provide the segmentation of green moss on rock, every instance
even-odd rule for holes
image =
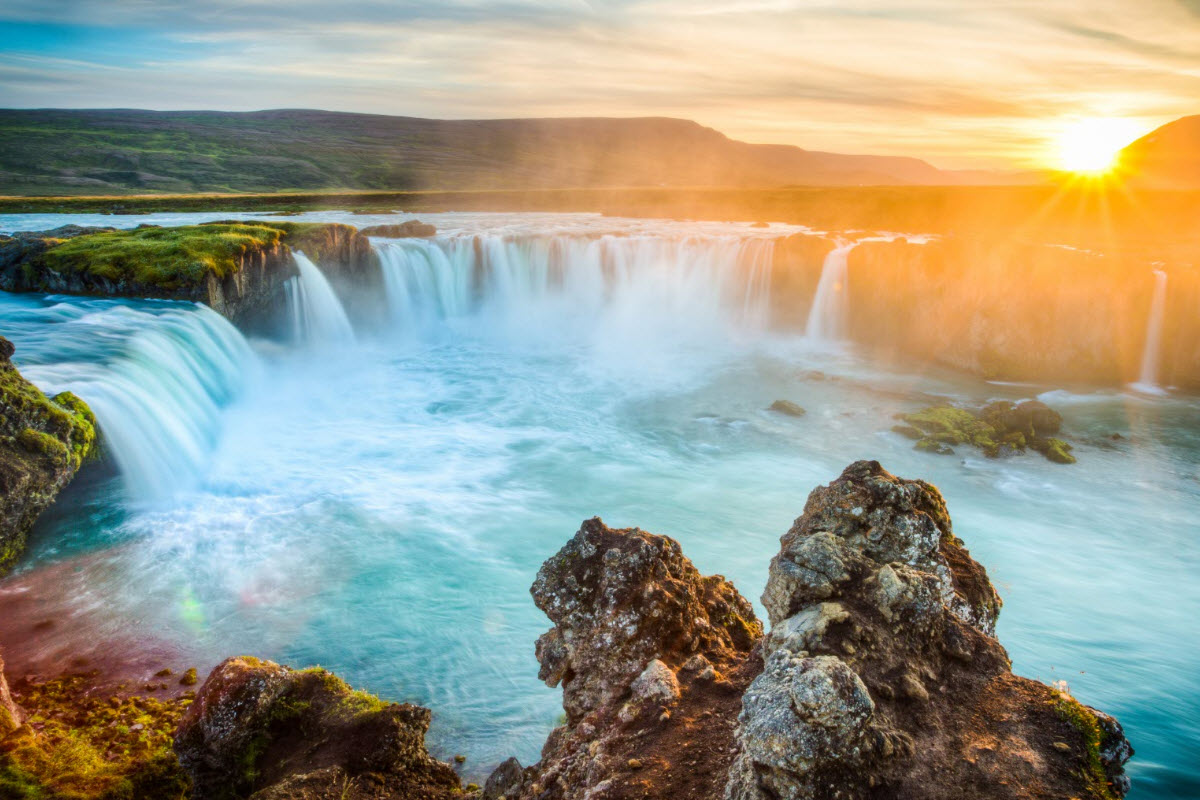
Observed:
[[[98,696],[91,691],[91,675],[69,675],[41,684],[21,684],[18,688],[27,723],[0,740],[0,798],[60,798],[64,800],[131,800],[151,797],[172,800],[189,797],[190,781],[180,767],[172,749],[172,734],[191,699],[161,700],[148,697]]]
[[[168,290],[199,284],[210,272],[220,279],[236,271],[242,259],[248,252],[273,248],[280,243],[286,233],[277,226],[246,223],[215,223],[171,228],[148,227],[90,234],[73,238],[53,245],[36,260],[35,265],[63,274],[84,273],[116,283],[134,283]]]
[[[906,424],[893,426],[893,431],[917,440],[915,449],[936,454],[952,454],[951,445],[969,444],[992,458],[1032,449],[1054,462],[1068,464],[1077,461],[1070,453],[1072,447],[1064,441],[1048,435],[1061,429],[1062,417],[1040,401],[1027,401],[1017,404],[1007,401],[997,401],[977,411],[948,405],[931,406],[914,413],[896,415]]]
[[[8,340],[0,336],[0,574],[7,570],[23,550],[27,534],[37,517],[73,477],[84,462],[96,452],[97,429],[94,415],[78,397],[64,392],[51,399],[22,377],[9,358],[15,350]]]

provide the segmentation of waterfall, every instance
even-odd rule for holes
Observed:
[[[221,408],[233,399],[258,362],[243,337],[227,320],[205,306],[174,304],[126,304],[93,300],[14,310],[7,304],[0,305],[0,319],[18,344],[18,356],[23,374],[50,395],[68,389],[88,403],[98,419],[105,446],[117,464],[130,495],[139,500],[161,498],[196,481],[202,475],[219,433]]]
[[[288,280],[285,287],[294,338],[309,345],[326,346],[348,345],[355,341],[354,331],[341,303],[329,282],[316,264],[301,252],[297,251],[293,254],[300,274]]]
[[[858,242],[838,244],[824,259],[822,270],[806,324],[805,337],[811,341],[821,343],[836,342],[843,337],[848,303],[846,289],[848,274],[848,255]]]
[[[1158,394],[1166,393],[1158,384],[1159,359],[1166,299],[1167,274],[1163,269],[1154,270],[1155,282],[1147,325],[1139,379],[1132,387],[1145,393]]]
[[[407,329],[419,329],[465,318],[485,319],[497,329],[543,335],[553,324],[556,337],[597,330],[649,337],[660,335],[709,336],[738,329],[762,329],[767,323],[773,241],[768,239],[727,236],[524,236],[483,235],[376,241],[387,299],[396,324]]]

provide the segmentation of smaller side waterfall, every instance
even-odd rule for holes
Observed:
[[[296,251],[294,257],[300,274],[288,280],[285,285],[293,336],[298,341],[317,346],[353,344],[355,335],[347,314],[332,287],[317,265],[301,252]]]
[[[142,501],[164,498],[196,481],[203,474],[219,433],[221,410],[239,393],[248,376],[257,369],[257,360],[242,335],[225,319],[205,306],[151,304],[135,305],[93,300],[71,301],[43,307],[7,308],[0,305],[0,319],[21,344],[19,351],[31,360],[20,365],[26,377],[49,394],[70,390],[87,402],[96,415],[106,447],[117,463],[130,496]]]
[[[848,256],[858,242],[841,243],[826,256],[806,325],[805,337],[814,342],[828,343],[837,341],[843,337],[847,307]]]
[[[1163,395],[1164,391],[1158,384],[1159,360],[1166,298],[1167,274],[1163,269],[1154,270],[1155,282],[1147,325],[1139,378],[1132,387],[1142,392]]]

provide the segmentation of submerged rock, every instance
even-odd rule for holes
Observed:
[[[6,572],[23,550],[28,533],[37,518],[76,474],[84,462],[93,455],[96,444],[96,423],[91,411],[80,399],[67,391],[49,398],[21,376],[10,360],[16,348],[6,339],[0,336],[0,575]]]
[[[175,746],[181,765],[191,775],[197,800],[252,796],[258,800],[293,798],[352,800],[392,797],[432,800],[461,796],[460,781],[451,767],[428,756],[424,742],[431,712],[415,705],[386,703],[370,695],[351,690],[342,680],[321,669],[296,670],[250,657],[230,658],[217,667],[204,683],[177,730]]]
[[[800,417],[806,414],[806,409],[791,401],[781,399],[773,402],[768,410],[789,416]]]
[[[814,489],[800,518],[782,539],[762,598],[774,626],[763,642],[764,670],[747,689],[737,731],[737,754],[725,792],[726,800],[754,800],[880,797],[903,799],[1119,797],[1129,788],[1121,767],[1133,752],[1116,721],[1045,685],[1012,674],[1007,654],[993,635],[1000,602],[985,572],[954,536],[944,502],[936,489],[927,483],[896,478],[875,462],[856,462],[829,486]]]

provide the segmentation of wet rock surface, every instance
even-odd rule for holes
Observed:
[[[891,798],[1109,798],[1123,795],[1128,786],[1120,768],[1132,752],[1116,721],[1078,703],[1061,691],[1012,674],[1007,655],[993,634],[1000,603],[985,573],[954,536],[941,494],[926,482],[897,479],[875,462],[856,462],[835,482],[812,491],[802,516],[781,540],[763,598],[774,626],[761,644],[766,666],[746,691],[737,732],[737,754],[724,795],[729,800],[884,797]]]
[[[431,718],[429,710],[409,704],[386,703],[364,693],[353,691],[338,678],[320,669],[296,670],[245,656],[225,661],[213,671],[180,724],[175,746],[180,762],[192,779],[196,799],[253,797],[257,800],[295,798],[350,800],[395,797],[429,800],[460,796],[460,781],[450,766],[428,756],[423,739]]]

